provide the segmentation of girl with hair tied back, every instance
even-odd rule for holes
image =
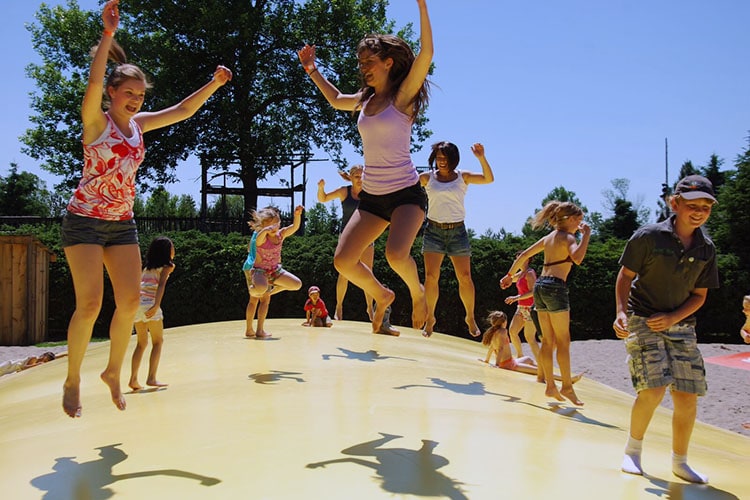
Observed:
[[[534,284],[534,306],[537,310],[542,336],[542,344],[540,350],[540,361],[546,385],[545,394],[560,401],[567,397],[574,405],[582,406],[583,402],[575,394],[571,375],[570,356],[569,300],[566,279],[573,265],[579,265],[585,257],[590,237],[591,229],[583,220],[583,211],[575,204],[570,202],[550,201],[533,217],[532,226],[535,230],[549,224],[553,231],[539,240],[519,254],[499,284],[505,289],[512,285],[512,275],[523,268],[525,263],[530,257],[543,252],[544,258],[543,271]],[[554,377],[552,356],[555,349],[563,386],[558,390]],[[581,235],[580,242],[575,236],[580,230]]]
[[[136,172],[144,157],[143,133],[173,124],[191,117],[218,89],[231,79],[232,71],[222,66],[217,67],[210,81],[180,102],[165,109],[149,112],[141,112],[146,90],[150,87],[143,72],[135,65],[125,63],[125,53],[114,40],[120,18],[117,0],[111,0],[103,6],[102,18],[104,30],[98,46],[94,48],[88,82],[81,107],[84,159],[82,178],[69,203],[62,224],[62,244],[73,280],[76,306],[68,327],[68,372],[63,388],[63,411],[72,418],[81,417],[80,370],[102,303],[104,284],[102,269],[106,269],[112,285],[116,307],[110,325],[110,357],[101,378],[110,390],[112,401],[120,411],[127,407],[120,385],[121,370],[139,303],[141,272],[141,258],[133,212]],[[110,57],[118,63],[105,80],[107,62]]]

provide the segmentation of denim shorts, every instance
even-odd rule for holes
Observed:
[[[452,256],[470,256],[471,252],[470,243],[467,231],[464,223],[452,229],[441,229],[428,222],[424,229],[423,236],[422,253],[437,253]]]
[[[705,395],[707,388],[703,358],[698,348],[694,320],[684,321],[676,324],[664,331],[656,332],[647,327],[646,318],[630,314],[628,318],[628,327],[630,334],[625,340],[632,382],[636,393],[642,390],[669,386],[675,390],[700,396]]]
[[[373,195],[361,190],[359,195],[360,199],[358,209],[370,213],[390,222],[393,211],[400,206],[405,205],[417,205],[424,211],[426,211],[427,196],[424,190],[419,182],[413,186],[383,195]]]
[[[534,306],[537,311],[550,313],[570,311],[569,300],[569,292],[565,281],[559,278],[548,276],[540,276],[536,281],[533,292],[534,302]]]
[[[67,211],[62,221],[61,230],[61,241],[62,247],[66,247],[81,244],[91,244],[105,247],[119,245],[138,244],[138,236],[136,223],[134,219],[119,221],[112,221],[80,216]]]

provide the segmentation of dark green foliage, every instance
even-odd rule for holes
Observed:
[[[176,252],[176,268],[169,280],[163,303],[166,327],[244,319],[248,296],[242,265],[246,257],[249,238],[238,233],[223,234],[187,231],[164,233],[174,241]],[[573,268],[569,278],[571,309],[571,339],[614,338],[611,325],[614,318],[614,285],[619,268],[618,261],[626,240],[612,238],[605,241],[592,241],[582,265]],[[335,285],[338,276],[332,264],[338,235],[331,233],[303,236],[295,234],[284,241],[282,261],[284,267],[302,280],[302,290],[273,295],[268,318],[295,317],[302,319],[308,286],[320,286],[321,296],[332,312],[336,303]],[[534,241],[512,235],[502,239],[484,237],[472,239],[472,274],[476,292],[475,315],[482,331],[488,326],[484,320],[489,311],[498,309],[512,315],[516,307],[504,304],[505,297],[516,293],[514,286],[504,291],[499,288],[499,278],[507,271],[517,252]],[[719,255],[722,288],[709,291],[707,303],[698,313],[699,340],[716,342],[739,342],[737,331],[742,322],[740,307],[743,293],[750,288],[750,273],[737,256]],[[49,330],[51,340],[63,339],[75,305],[71,277],[59,240],[59,224],[26,226],[16,229],[0,226],[0,234],[29,234],[37,237],[56,254],[58,260],[50,265]],[[458,294],[458,286],[450,259],[446,258],[441,269],[440,294],[436,312],[437,331],[469,339],[464,319],[465,313]],[[374,272],[377,277],[395,291],[397,298],[393,304],[392,321],[395,325],[411,326],[411,300],[404,283],[390,268],[384,256],[385,235],[376,242]],[[350,283],[344,306],[346,320],[367,321],[362,291]],[[111,286],[106,278],[102,311],[95,325],[94,336],[106,338],[114,307]],[[417,237],[412,252],[419,270],[423,270],[421,237]],[[140,234],[142,254],[157,234]],[[530,265],[541,273],[541,256],[536,256]]]
[[[51,213],[51,195],[45,188],[45,183],[35,174],[23,171],[19,172],[16,164],[11,163],[9,172],[7,176],[0,176],[0,216],[27,216],[50,217]]]

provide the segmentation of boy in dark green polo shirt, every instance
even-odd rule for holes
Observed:
[[[644,226],[637,230],[628,242],[620,260],[621,267],[616,284],[616,317],[613,326],[618,338],[625,339],[631,376],[637,396],[632,408],[630,432],[622,465],[623,472],[642,475],[641,460],[642,441],[654,413],[669,386],[674,404],[672,470],[675,475],[689,482],[708,483],[708,478],[687,465],[687,453],[696,415],[698,397],[706,393],[705,371],[702,357],[697,347],[694,313],[703,305],[709,288],[719,288],[715,246],[702,229],[716,200],[711,182],[703,176],[691,175],[679,181],[670,200],[673,215],[665,221]]]

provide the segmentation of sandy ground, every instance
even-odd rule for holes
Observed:
[[[699,400],[697,417],[699,421],[750,437],[750,429],[743,428],[743,423],[750,422],[750,370],[745,370],[706,363],[708,394]],[[634,396],[627,366],[625,349],[621,340],[589,340],[573,342],[571,348],[571,362],[574,373],[585,372],[585,376],[605,384],[617,390]],[[47,347],[43,348],[35,347],[0,346],[0,363],[10,360],[24,359],[29,356],[38,356],[47,351],[62,353],[66,351],[66,346]],[[750,346],[739,344],[699,344],[704,358],[726,355],[739,352],[750,352]],[[671,398],[667,393],[662,404],[665,408],[673,409]],[[528,346],[524,345],[525,354],[530,355]],[[589,400],[586,404],[597,404]]]

